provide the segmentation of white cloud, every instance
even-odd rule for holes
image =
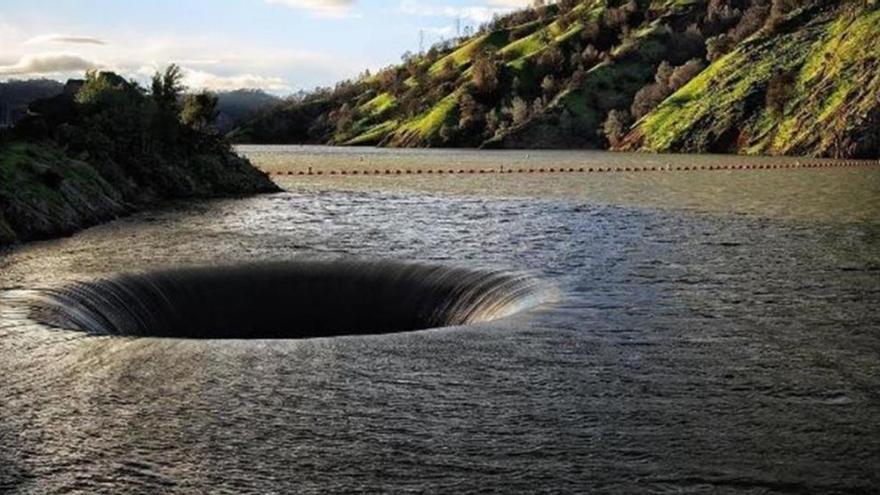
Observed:
[[[284,79],[277,77],[269,77],[251,74],[239,74],[228,76],[222,76],[203,71],[188,69],[184,69],[184,83],[189,89],[196,90],[205,89],[215,91],[226,91],[245,88],[248,89],[260,89],[271,92],[278,92],[289,91],[291,88]]]
[[[319,16],[326,17],[343,17],[348,15],[355,3],[355,0],[265,0],[271,4],[277,4],[299,9],[308,10]]]
[[[85,70],[94,68],[114,71],[127,78],[133,78],[146,85],[153,73],[171,63],[177,63],[192,74],[188,82],[193,88],[230,89],[234,86],[261,88],[272,93],[281,94],[301,89],[330,84],[356,75],[372,62],[344,53],[316,51],[261,43],[257,40],[203,33],[157,33],[110,29],[106,32],[82,32],[62,26],[41,26],[30,28],[23,22],[8,22],[4,12],[0,12],[0,80],[45,77],[63,81],[69,78],[82,78]],[[113,41],[104,45],[88,42],[53,46],[57,39],[70,37]],[[91,36],[67,36],[71,32]],[[330,3],[340,5],[354,2]]]
[[[0,66],[0,76],[21,76],[58,73],[76,71],[83,71],[99,67],[101,64],[73,54],[55,53],[44,53],[40,54],[23,56],[17,64],[7,65]]]
[[[34,37],[24,42],[28,45],[50,43],[64,43],[83,44],[106,45],[105,41],[97,37],[53,34],[47,34]]]
[[[431,17],[439,17],[460,18],[472,21],[478,23],[484,23],[490,21],[496,15],[508,12],[514,8],[515,4],[509,0],[489,0],[487,5],[481,5],[458,7],[443,5],[435,5],[422,3],[417,0],[403,0],[399,6],[399,11],[404,14],[409,15]],[[521,3],[517,0],[516,4]]]
[[[530,0],[486,0],[485,2],[491,6],[511,9],[522,8],[532,5],[533,2]]]
[[[176,63],[182,66],[187,66],[194,65],[203,66],[208,65],[212,66],[217,65],[221,63],[221,61],[217,59],[183,59],[181,60],[177,60]]]
[[[456,34],[456,29],[452,26],[446,26],[444,27],[431,27],[421,28],[424,32],[435,35],[439,37],[446,38],[450,37]]]

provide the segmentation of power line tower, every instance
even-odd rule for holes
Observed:
[[[456,19],[456,25],[455,23],[456,29],[456,37],[461,37],[461,17],[459,14]]]
[[[423,29],[419,29],[419,52],[420,54],[424,53],[425,34]]]

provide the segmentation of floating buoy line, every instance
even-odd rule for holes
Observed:
[[[790,169],[813,169],[876,166],[880,165],[880,161],[870,160],[845,160],[830,162],[813,161],[770,164],[742,164],[635,166],[605,167],[601,166],[563,167],[527,167],[471,168],[380,169],[352,169],[314,170],[311,166],[308,170],[286,171],[271,171],[270,175],[283,176],[392,176],[415,175],[468,175],[491,174],[503,175],[508,174],[617,173],[636,172],[670,172],[693,171],[765,170]]]

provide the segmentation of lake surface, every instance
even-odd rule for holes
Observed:
[[[91,229],[67,239],[31,244],[0,255],[0,492],[41,493],[180,493],[469,492],[720,493],[874,492],[880,482],[880,166],[839,168],[611,174],[275,177],[286,192],[260,197],[171,206]],[[494,322],[406,333],[297,340],[202,340],[97,336],[42,326],[29,317],[29,302],[39,290],[116,274],[193,264],[221,265],[235,262],[350,259],[397,260],[526,273],[555,287],[553,302]],[[582,152],[497,152],[241,147],[256,164],[276,172],[325,167],[429,166],[488,167],[525,162],[547,167],[590,163],[617,166],[674,163],[766,163],[765,159],[631,155]]]

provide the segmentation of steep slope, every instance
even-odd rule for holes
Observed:
[[[773,32],[765,31],[740,45],[736,50],[719,60],[669,98],[637,124],[622,148],[664,151],[810,155],[840,157],[877,157],[880,153],[880,11],[867,11],[855,5],[843,9],[831,3],[806,6],[794,12]]]
[[[309,143],[411,147],[573,148],[610,148],[664,151],[805,154],[835,156],[877,156],[877,136],[878,62],[880,21],[875,0],[562,0],[552,5],[519,11],[493,21],[473,36],[433,47],[427,53],[405,58],[403,63],[273,107],[231,134],[237,142],[270,143]]]

